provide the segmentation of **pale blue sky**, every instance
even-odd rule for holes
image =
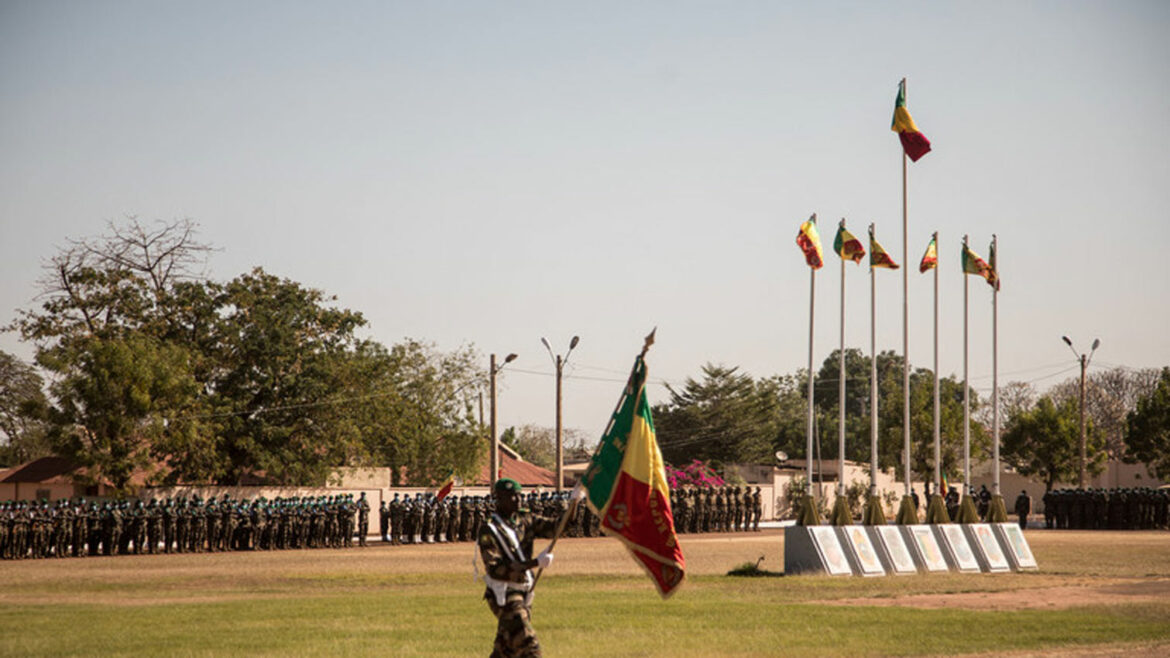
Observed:
[[[898,79],[909,77],[909,109],[936,150],[910,167],[910,262],[915,266],[933,230],[941,231],[942,373],[962,375],[962,284],[957,255],[964,232],[984,257],[993,232],[1000,239],[1000,381],[1027,380],[1042,388],[1074,374],[1076,363],[1059,336],[1068,333],[1082,351],[1099,336],[1095,366],[1170,366],[1170,276],[1163,253],[1170,242],[1170,4],[1165,2],[809,3],[341,2],[1,2],[0,19],[0,320],[31,303],[41,263],[67,238],[99,234],[109,218],[192,218],[221,250],[211,261],[211,276],[226,280],[256,265],[333,294],[369,319],[368,334],[389,345],[409,335],[449,349],[471,342],[484,353],[520,353],[502,381],[501,422],[553,425],[553,369],[539,337],[562,349],[579,333],[565,386],[565,424],[599,434],[619,393],[621,381],[648,330],[660,328],[649,362],[652,377],[680,383],[707,361],[741,366],[755,376],[793,372],[807,362],[808,271],[793,241],[801,220],[817,211],[827,244],[841,216],[859,237],[874,220],[881,243],[901,263],[900,146],[889,125]],[[816,364],[838,345],[839,265],[832,255],[818,277]],[[990,292],[972,279],[972,383],[988,394],[991,383]],[[878,349],[901,349],[901,274],[878,272]],[[930,367],[931,278],[911,273],[911,361]],[[847,343],[869,351],[869,289],[865,267],[848,266]],[[6,333],[0,347],[28,359],[32,350]]]

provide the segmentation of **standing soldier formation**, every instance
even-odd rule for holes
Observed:
[[[1046,492],[1042,498],[1045,527],[1052,529],[1170,529],[1170,489],[1136,488],[1120,488],[1056,489]]]
[[[671,499],[676,531],[682,533],[739,532],[758,531],[763,510],[760,487],[725,486],[721,487],[687,487],[672,490]]]

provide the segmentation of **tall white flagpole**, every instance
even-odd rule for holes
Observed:
[[[814,342],[815,278],[816,269],[810,266],[810,297],[809,330],[808,375],[807,395],[808,401],[807,428],[807,450],[806,454],[807,468],[807,495],[814,496],[813,479],[813,459],[814,451],[813,447],[814,427],[814,377],[813,364]]]
[[[934,378],[933,403],[934,460],[935,464],[934,473],[935,486],[938,487],[941,480],[941,460],[940,401],[939,356],[939,268],[936,262],[934,269],[934,307],[933,322],[934,344],[933,362]],[[932,241],[936,246],[937,255],[937,230],[932,237]]]
[[[968,313],[969,305],[968,278],[965,268],[963,275],[964,301],[963,324],[963,362],[964,384],[964,481],[968,483],[970,475],[969,468],[970,442],[969,359],[969,348]],[[964,234],[963,241],[963,254],[967,254],[968,236]],[[947,492],[941,492],[944,496]]]
[[[993,484],[994,490],[992,495],[1001,496],[1000,483],[1000,433],[998,395],[998,328],[997,313],[998,287],[998,272],[995,270],[996,283],[993,287],[993,392],[992,396],[993,416],[994,456],[993,454],[994,469]],[[998,259],[997,246],[997,237],[993,234],[991,251]]]
[[[910,417],[910,364],[908,346],[908,267],[905,267],[903,273],[903,411],[904,465],[905,483],[904,492],[906,496],[910,496],[912,479],[910,467],[911,462]],[[902,215],[903,241],[903,263],[909,263],[908,248],[907,169],[907,155],[902,148],[902,189],[903,211]]]
[[[840,259],[841,283],[840,318],[839,382],[839,443],[837,496],[843,496],[845,491],[844,479],[845,447],[845,406],[846,384],[845,355],[845,278],[846,274],[845,259],[842,255]],[[844,217],[839,223],[839,230],[844,229],[845,223]]]
[[[874,225],[872,222],[869,227],[871,243],[870,265],[871,285],[871,397],[870,403],[871,421],[871,458],[870,473],[871,479],[870,494],[876,496],[878,491],[877,486],[878,456],[878,405],[876,355],[876,271],[873,260]]]

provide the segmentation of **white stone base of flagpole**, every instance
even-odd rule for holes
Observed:
[[[1007,522],[990,524],[1007,558],[1012,569],[1016,571],[1027,570],[1037,570],[1038,566],[1023,532],[1016,523]]]
[[[933,573],[948,572],[950,568],[935,536],[931,525],[920,524],[897,526],[902,533],[905,542],[909,545],[911,554],[919,570],[924,573]]]
[[[792,575],[807,573],[819,573],[831,575],[852,575],[854,572],[840,540],[833,526],[790,526],[785,529],[785,575]]]
[[[899,526],[893,525],[883,525],[879,526],[866,526],[866,529],[887,573],[895,575],[913,575],[918,573],[918,569],[911,552],[902,534]]]
[[[981,523],[977,524],[960,524],[972,548],[981,570],[987,573],[996,573],[1009,572],[1011,568],[1007,558],[990,524]]]
[[[962,528],[961,524],[949,523],[932,525],[938,543],[942,546],[946,561],[951,569],[963,573],[977,573],[981,572],[979,564]]]
[[[835,527],[840,542],[846,549],[846,556],[854,573],[869,577],[886,575],[886,569],[882,563],[878,552],[865,526],[858,525]]]

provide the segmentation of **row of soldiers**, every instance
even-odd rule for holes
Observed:
[[[1096,488],[1078,489],[1056,489],[1046,492],[1043,497],[1045,524],[1046,528],[1071,529],[1165,529],[1170,527],[1170,491],[1164,489],[1142,488],[1116,488],[1110,489]]]
[[[730,486],[714,487],[688,487],[671,490],[671,502],[676,530],[681,533],[731,532],[758,531],[762,513],[761,489],[757,486],[754,491],[749,487]]]
[[[184,497],[133,501],[127,500],[103,502],[63,499],[54,502],[0,501],[0,559],[11,559],[111,555],[288,549],[292,548],[352,547],[355,530],[364,546],[370,508],[364,493],[357,501],[350,495],[234,500],[226,494],[220,498]]]
[[[477,537],[480,527],[494,510],[494,499],[490,496],[456,495],[440,498],[434,494],[417,493],[413,498],[395,493],[391,501],[383,501],[380,507],[380,535],[383,541],[396,545],[403,544],[461,542],[472,541]],[[538,494],[534,492],[528,494],[522,502],[523,506],[535,514],[559,519],[569,507],[569,492],[546,492]],[[598,536],[600,532],[598,519],[586,505],[579,505],[566,523],[564,534],[570,537]]]

